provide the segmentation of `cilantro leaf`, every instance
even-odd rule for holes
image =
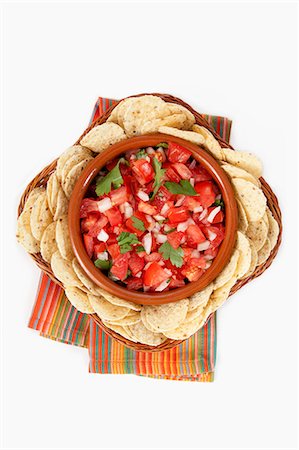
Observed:
[[[135,155],[137,159],[142,159],[146,157],[144,156],[147,156],[146,150],[144,149],[140,149]]]
[[[172,264],[177,267],[182,267],[183,263],[183,258],[184,254],[183,249],[179,247],[175,249],[171,246],[169,242],[164,242],[159,249],[159,252],[162,253],[164,259],[169,259]]]
[[[134,228],[136,228],[136,229],[141,231],[145,231],[145,227],[143,221],[134,216],[131,216],[131,218]]]
[[[104,194],[108,194],[111,190],[112,186],[111,187],[112,184],[114,188],[116,188],[120,187],[123,183],[124,182],[119,168],[120,163],[121,163],[125,162],[123,158],[121,158],[118,162],[116,166],[103,178],[102,178],[96,182],[96,193],[99,197],[100,196]]]
[[[216,199],[213,205],[213,206],[217,206],[215,207],[220,206],[222,208],[224,207],[224,203],[222,199]]]
[[[160,143],[156,145],[155,144],[155,148],[160,148],[158,147],[166,148],[167,150],[168,146],[168,143],[164,142],[162,142]]]
[[[151,197],[151,201],[154,198],[159,188],[163,177],[166,171],[166,169],[161,169],[162,165],[155,156],[153,159],[154,170],[155,172],[155,178],[153,187],[154,187],[153,193]]]
[[[111,267],[111,262],[107,260],[103,260],[97,259],[98,260],[94,261],[94,265],[98,268],[102,269],[103,270],[109,270]]]
[[[198,194],[197,193],[191,184],[188,180],[181,180],[180,183],[170,182],[165,182],[165,186],[171,193],[175,194],[179,194],[192,196],[196,196]]]
[[[140,246],[137,246],[135,250],[136,250],[137,253],[145,251],[144,247],[142,245],[138,245]]]
[[[117,238],[118,243],[120,247],[120,253],[122,254],[127,253],[127,252],[132,250],[132,245],[135,244],[139,243],[139,242],[135,234],[127,232],[122,232]]]

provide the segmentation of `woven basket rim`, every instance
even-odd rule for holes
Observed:
[[[279,233],[277,242],[268,259],[261,265],[257,267],[251,276],[243,280],[239,280],[233,287],[230,292],[230,297],[242,287],[262,274],[272,263],[277,254],[281,242],[282,230],[282,220],[278,200],[268,183],[261,176],[260,180],[262,189],[267,199],[267,204],[279,226]],[[106,334],[115,339],[120,343],[131,349],[144,352],[155,352],[168,350],[182,343],[185,340],[174,340],[168,339],[163,343],[156,347],[149,346],[145,344],[135,343],[118,334],[105,326],[97,315],[93,314],[88,314],[103,330]],[[168,94],[150,93],[133,95],[125,98],[147,95],[152,95],[157,96],[168,102],[175,103],[185,107],[194,114],[197,124],[202,125],[210,131],[223,148],[235,149],[228,143],[222,139],[204,117],[183,100]],[[27,186],[21,197],[18,209],[18,215],[20,215],[30,192],[36,187],[41,186],[45,186],[50,175],[54,172],[57,163],[56,159],[35,176]],[[40,253],[30,255],[40,269],[44,272],[57,284],[64,289],[62,283],[56,279],[49,264],[44,261]],[[114,104],[103,114],[88,126],[74,145],[79,144],[81,140],[92,128],[105,122],[108,118],[113,110],[124,98]],[[207,320],[206,323],[210,320],[211,315]]]

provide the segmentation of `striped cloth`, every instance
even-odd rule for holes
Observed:
[[[90,357],[89,369],[90,373],[110,374],[132,374],[160,379],[188,381],[201,381],[210,382],[214,380],[214,374],[216,354],[216,313],[213,314],[207,324],[194,335],[173,349],[155,353],[148,353],[131,350],[108,336],[88,315],[78,312],[67,299],[62,288],[55,284],[46,274],[41,273],[36,299],[28,326],[33,329],[39,331],[41,336],[65,343],[88,348]],[[205,115],[205,118],[228,143],[231,129],[231,121],[222,117]],[[90,123],[102,115],[116,100],[99,98],[94,108]]]

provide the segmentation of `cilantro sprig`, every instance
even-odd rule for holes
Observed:
[[[145,227],[143,221],[134,216],[131,216],[132,223],[135,229],[136,228],[137,230],[144,231],[145,231]]]
[[[164,242],[159,249],[159,251],[163,256],[164,259],[169,259],[172,264],[177,267],[182,267],[183,263],[183,258],[184,254],[183,249],[179,247],[175,249],[171,246],[169,242]]]
[[[98,180],[97,179],[96,188],[96,194],[99,196],[106,194],[107,194],[111,191],[112,187],[117,188],[121,186],[124,182],[119,167],[120,163],[124,163],[124,158],[121,158],[116,165],[105,177]]]
[[[162,142],[160,143],[156,145],[155,144],[155,148],[157,148],[161,147],[167,149],[168,147],[168,143],[164,142]]]
[[[191,184],[188,180],[181,180],[180,183],[170,182],[169,181],[165,182],[165,186],[167,190],[174,194],[178,195],[179,194],[192,196],[196,196],[198,194],[197,193]]]
[[[222,208],[224,207],[224,203],[222,199],[216,199],[213,205],[213,206],[217,206],[215,207],[220,206]]]
[[[136,235],[132,233],[126,232],[122,232],[117,238],[118,243],[120,248],[120,253],[122,254],[127,253],[127,252],[132,250],[132,245],[135,244],[139,243],[139,242]]]
[[[145,149],[140,149],[135,155],[137,160],[138,159],[142,159],[146,157],[147,155],[146,151]]]
[[[109,270],[111,267],[111,262],[108,260],[104,260],[96,259],[98,260],[94,261],[94,265],[98,268],[102,269],[103,270]]]
[[[154,188],[153,193],[151,197],[151,200],[155,197],[156,193],[157,193],[162,181],[162,179],[166,171],[166,169],[162,169],[162,165],[155,156],[153,159],[153,163],[155,174],[155,178],[153,186]]]

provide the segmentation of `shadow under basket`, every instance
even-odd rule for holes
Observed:
[[[277,198],[270,187],[264,179],[260,177],[261,187],[267,199],[267,204],[279,226],[279,234],[277,242],[268,259],[262,265],[258,266],[252,274],[248,278],[238,281],[233,287],[230,292],[230,296],[236,292],[246,284],[262,274],[271,264],[277,253],[281,242],[282,226],[281,213]],[[178,345],[183,341],[168,339],[157,347],[153,347],[145,344],[135,343],[118,334],[104,325],[99,317],[95,314],[88,315],[103,329],[105,333],[122,344],[136,351],[156,352],[170,349]],[[230,145],[221,138],[210,125],[204,117],[196,111],[189,105],[180,99],[171,95],[154,93],[149,95],[158,96],[165,101],[181,105],[188,109],[195,117],[196,123],[208,129],[218,141],[221,147],[233,149]],[[55,160],[41,171],[27,186],[21,198],[18,210],[18,215],[20,215],[24,207],[26,201],[31,191],[38,186],[46,186],[49,177],[56,169],[57,160]],[[44,261],[40,253],[30,255],[40,269],[44,272],[56,283],[63,288],[62,282],[55,278],[50,265]],[[115,104],[89,126],[75,144],[79,144],[83,136],[89,132],[94,127],[106,122],[112,111],[121,100]],[[140,94],[132,97],[137,97],[150,94]]]

